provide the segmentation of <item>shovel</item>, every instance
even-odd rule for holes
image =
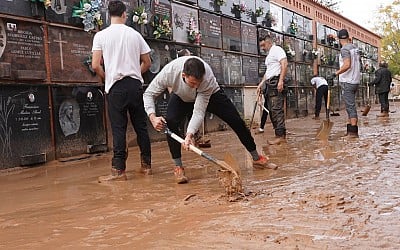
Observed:
[[[367,83],[367,105],[368,106],[364,107],[363,113],[362,111],[362,116],[367,116],[367,115],[371,108],[370,101],[369,97],[370,98],[369,86]]]
[[[249,130],[251,131],[252,130],[252,126],[254,119],[255,113],[257,108],[258,102],[259,97],[260,99],[260,94],[258,94],[257,98],[254,105],[252,116],[249,126]]]
[[[316,136],[317,139],[326,140],[327,140],[333,125],[333,122],[330,121],[330,89],[328,89],[327,103],[326,112],[326,120],[322,122]]]
[[[230,195],[243,192],[241,178],[239,174],[239,169],[238,165],[234,160],[233,156],[228,153],[226,153],[225,157],[226,161],[219,160],[204,152],[200,149],[192,145],[189,145],[190,150],[201,156],[214,163],[220,167],[220,180],[221,184],[225,187],[225,191]],[[182,144],[185,140],[167,128],[165,130],[166,134],[178,142]]]

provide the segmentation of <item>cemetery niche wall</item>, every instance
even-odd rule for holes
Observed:
[[[95,86],[54,86],[52,89],[54,126],[56,147],[56,157],[61,158],[73,156],[78,154],[100,152],[106,151],[107,147],[106,132],[104,122],[104,95],[100,88]]]
[[[54,159],[54,153],[51,141],[50,117],[48,97],[48,87],[41,85],[24,85],[20,84],[16,86],[8,85],[0,85],[0,127],[2,128],[0,131],[0,169],[18,166],[32,165],[45,162]]]
[[[43,35],[43,26],[39,23],[33,23],[5,18],[0,18],[0,79],[2,78],[12,80],[36,80],[43,81],[46,77],[46,72],[44,46]]]

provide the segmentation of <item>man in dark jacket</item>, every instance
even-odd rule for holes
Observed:
[[[380,68],[375,72],[375,78],[371,83],[371,85],[376,85],[376,93],[377,93],[379,97],[379,101],[381,105],[381,114],[376,115],[379,117],[388,117],[389,115],[389,104],[388,95],[390,90],[390,86],[392,81],[392,77],[391,72],[387,69],[388,65],[386,62],[382,61],[379,65]]]

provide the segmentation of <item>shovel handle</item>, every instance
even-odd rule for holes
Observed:
[[[330,112],[330,99],[331,91],[329,87],[328,88],[327,100],[326,107],[326,118],[329,122],[330,114],[329,114]]]
[[[217,159],[216,159],[210,155],[209,155],[193,145],[189,145],[189,149],[199,155],[217,164],[218,165],[220,165]],[[170,137],[174,139],[178,142],[182,144],[185,140],[167,128],[165,129],[165,133],[169,135]]]

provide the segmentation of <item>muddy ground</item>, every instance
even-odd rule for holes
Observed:
[[[111,160],[111,153],[94,155],[89,158],[67,162],[52,162],[40,167],[1,172],[0,177],[1,188],[0,223],[0,249],[197,249],[400,249],[400,129],[400,109],[393,107],[389,118],[376,118],[379,107],[374,106],[367,117],[360,117],[360,139],[347,139],[342,137],[345,131],[345,115],[330,117],[334,124],[329,140],[326,144],[313,138],[322,121],[314,121],[310,117],[288,120],[287,127],[289,132],[287,144],[277,146],[267,146],[266,139],[271,138],[272,130],[268,123],[265,134],[255,136],[259,150],[264,149],[272,162],[278,165],[278,170],[254,170],[248,153],[230,130],[211,134],[211,148],[204,150],[221,160],[226,152],[231,152],[240,165],[244,188],[248,196],[234,202],[230,201],[219,184],[215,165],[191,152],[184,152],[184,160],[190,183],[185,185],[174,184],[172,166],[166,142],[152,143],[154,176],[144,177],[139,172],[138,148],[129,148],[128,171],[128,181],[109,184],[97,184],[97,177],[108,173]]]

